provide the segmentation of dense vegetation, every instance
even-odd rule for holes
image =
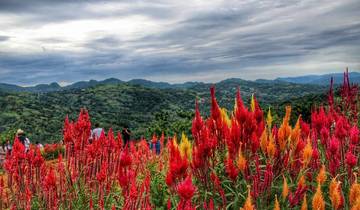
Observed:
[[[121,129],[125,125],[130,126],[134,138],[138,138],[142,135],[149,137],[154,132],[159,134],[163,131],[167,134],[173,135],[175,133],[179,134],[184,130],[189,130],[195,98],[199,98],[199,102],[204,108],[209,108],[209,95],[208,91],[211,85],[199,83],[193,84],[187,88],[152,88],[122,83],[120,84],[104,84],[82,89],[74,89],[55,92],[37,93],[18,92],[20,93],[0,92],[0,129],[2,141],[12,136],[15,130],[20,128],[28,132],[29,138],[34,141],[47,142],[53,142],[61,139],[63,118],[68,114],[70,119],[76,119],[75,113],[81,108],[88,109],[93,122],[99,122],[101,126],[107,129],[111,126],[115,131]],[[264,108],[271,106],[275,109],[282,109],[286,103],[294,103],[295,98],[305,97],[310,94],[317,96],[326,92],[326,87],[322,86],[291,84],[293,83],[264,81],[254,82],[237,79],[229,79],[216,84],[219,95],[219,103],[229,110],[233,108],[234,102],[233,96],[239,87],[245,99],[250,97],[254,92],[257,98],[261,100]],[[311,105],[318,100],[308,100],[307,104],[299,103],[296,112],[309,115]]]

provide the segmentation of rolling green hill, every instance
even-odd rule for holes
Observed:
[[[125,83],[117,84],[103,84],[81,89],[73,89],[53,92],[41,93],[17,92],[0,92],[0,131],[3,135],[18,128],[25,130],[32,141],[53,142],[61,139],[63,121],[66,115],[71,119],[75,119],[80,109],[84,108],[88,109],[93,122],[98,122],[106,129],[112,128],[116,131],[120,130],[125,123],[130,126],[135,138],[144,135],[148,137],[154,132],[164,131],[168,134],[172,134],[190,130],[195,98],[198,98],[202,114],[208,114],[209,108],[209,89],[211,84],[196,83],[186,88],[152,88]],[[255,82],[236,79],[229,79],[215,84],[216,88],[219,104],[224,105],[234,104],[235,92],[239,86],[243,98],[246,104],[254,92],[264,108],[271,106],[276,110],[283,109],[284,104],[298,102],[297,113],[307,114],[315,100],[306,106],[302,105],[302,100],[295,100],[309,95],[318,96],[326,92],[327,87],[323,86],[294,84],[285,82]],[[225,107],[230,110],[234,107]],[[283,111],[279,111],[280,117]]]

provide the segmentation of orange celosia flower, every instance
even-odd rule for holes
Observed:
[[[277,198],[277,195],[275,195],[275,199],[274,210],[280,210],[280,205]]]
[[[327,178],[326,173],[326,169],[325,165],[322,165],[322,166],[317,177],[317,182],[321,184],[325,184],[323,183],[325,182]]]
[[[301,210],[307,210],[308,209],[307,204],[306,194],[305,193],[303,200],[301,208]]]
[[[329,186],[329,194],[333,209],[335,209],[335,210],[339,208],[341,203],[341,199],[340,190],[339,185],[340,187],[340,182],[336,181],[336,177],[334,178],[333,178]]]
[[[290,120],[291,110],[291,106],[286,106],[286,113],[284,119],[285,122],[286,120],[287,124]]]
[[[253,210],[255,209],[253,205],[252,206],[252,202],[250,190],[250,186],[248,186],[248,195],[246,200],[242,209],[245,210]]]
[[[268,156],[271,158],[273,158],[274,157],[276,152],[276,148],[273,137],[272,136],[271,134],[269,137],[269,141],[266,149],[267,151]]]
[[[291,141],[291,145],[292,149],[295,149],[298,143],[300,137],[301,131],[300,124],[301,114],[298,118],[298,119],[294,128],[291,133],[290,139]]]
[[[299,180],[298,183],[298,188],[302,188],[302,187],[306,186],[305,180],[306,182],[304,175],[302,175]]]
[[[265,128],[260,138],[260,143],[261,151],[262,149],[263,153],[266,153],[266,149],[268,144],[268,136],[267,131]]]
[[[358,198],[355,203],[352,207],[351,210],[360,210],[360,198]]]
[[[303,157],[303,166],[306,167],[310,161],[312,156],[313,150],[311,145],[310,138],[308,138],[307,141],[307,143],[304,149],[303,150],[302,159]]]
[[[355,181],[351,186],[350,188],[349,197],[349,202],[350,206],[355,206],[358,202],[360,206],[360,184]],[[356,181],[356,177],[355,175],[355,179]]]
[[[291,133],[291,128],[289,124],[290,116],[291,112],[291,108],[290,106],[286,106],[286,113],[282,123],[278,131],[278,141],[280,148],[280,149],[282,152],[285,148],[288,142],[289,137]]]
[[[289,191],[287,182],[285,177],[283,174],[283,185],[282,196],[284,200],[287,198]]]
[[[245,158],[242,154],[241,150],[240,148],[237,162],[237,165],[239,169],[239,170],[243,172],[245,170],[246,166],[246,162],[247,162]]]
[[[175,133],[173,139],[173,144],[175,148],[178,148],[177,137]]]
[[[325,210],[325,204],[322,193],[321,189],[321,185],[319,183],[315,194],[312,201],[312,209],[317,210]]]

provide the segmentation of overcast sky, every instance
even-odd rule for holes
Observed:
[[[127,0],[123,1],[77,0],[0,0],[0,82],[28,85],[41,83],[58,82],[63,85],[82,80],[95,79],[99,80],[114,77],[124,80],[139,78],[168,82],[201,81],[213,82],[232,77],[236,77],[251,80],[261,78],[271,79],[280,76],[292,76],[308,74],[320,74],[332,72],[342,72],[347,65],[353,71],[360,71],[360,0],[325,1],[319,0],[306,0],[302,1],[288,0],[265,1],[255,0]]]

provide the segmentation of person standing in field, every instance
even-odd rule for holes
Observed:
[[[130,144],[130,140],[131,132],[128,127],[129,126],[124,126],[124,127],[122,131],[123,139],[124,147],[129,144]]]
[[[92,142],[100,138],[102,131],[103,133],[103,128],[101,128],[99,123],[95,123],[95,128],[91,131],[90,142]]]
[[[25,152],[29,151],[30,147],[30,140],[26,137],[25,133],[22,129],[18,129],[16,133],[16,135],[19,140],[25,147]]]
[[[36,147],[40,149],[40,150],[44,149],[44,147],[41,143],[37,141],[36,143]]]

